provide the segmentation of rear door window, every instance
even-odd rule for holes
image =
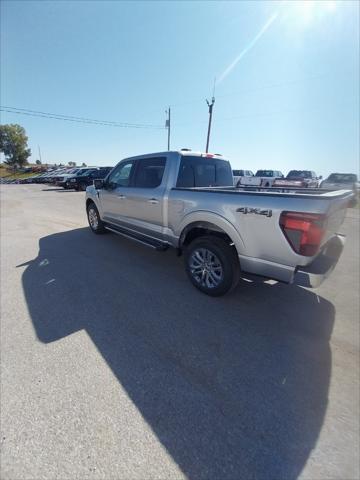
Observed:
[[[181,159],[177,183],[177,187],[189,188],[198,187],[225,186],[233,186],[233,177],[231,168],[229,162],[221,159],[202,157],[183,156]]]
[[[166,162],[166,157],[154,157],[138,160],[137,163],[138,163],[135,175],[134,186],[140,188],[156,188],[161,184],[165,168]]]

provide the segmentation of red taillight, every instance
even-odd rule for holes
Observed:
[[[322,239],[325,233],[327,219],[325,215],[319,214],[302,213],[294,212],[283,212],[280,217],[280,226],[289,243],[295,252],[301,255],[308,256],[312,256],[316,254],[321,244]]]

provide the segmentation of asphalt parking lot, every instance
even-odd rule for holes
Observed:
[[[2,185],[1,195],[1,479],[8,479],[212,479],[358,479],[359,470],[359,209],[349,209],[342,230],[348,237],[344,253],[331,277],[318,289],[314,291],[273,282],[242,280],[234,293],[221,298],[210,298],[196,291],[186,278],[181,259],[171,251],[160,253],[112,234],[96,236],[88,229],[84,208],[84,194],[40,185]]]

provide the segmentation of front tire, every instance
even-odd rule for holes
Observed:
[[[87,207],[87,214],[89,225],[93,233],[97,234],[101,234],[106,232],[105,226],[101,219],[97,208],[93,202],[91,202]]]
[[[240,271],[239,261],[234,247],[230,246],[229,241],[215,236],[205,236],[199,237],[192,241],[185,251],[185,269],[188,276],[193,285],[202,292],[210,296],[222,296],[234,288],[237,284],[239,279]]]

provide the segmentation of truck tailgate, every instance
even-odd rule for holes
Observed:
[[[322,244],[323,245],[328,242],[329,239],[339,232],[345,217],[347,208],[349,204],[349,200],[351,199],[351,192],[347,191],[338,191],[336,192],[330,192],[325,195],[329,196],[334,195],[334,199],[329,202],[328,209],[326,213],[327,217],[327,221],[326,232],[323,239]],[[339,193],[345,194],[339,198]]]

